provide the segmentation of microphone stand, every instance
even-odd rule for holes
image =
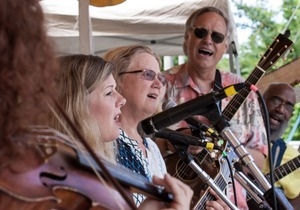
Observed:
[[[195,171],[202,180],[211,187],[222,200],[233,210],[238,210],[238,209],[224,194],[217,185],[216,185],[211,177],[195,162],[193,158],[187,151],[188,145],[182,144],[179,145],[174,143],[174,142],[169,141],[174,147],[177,153],[182,160]]]
[[[270,183],[267,180],[254,162],[253,158],[248,152],[245,148],[237,139],[229,128],[230,127],[226,127],[220,132],[219,132],[221,136],[225,139],[230,142],[230,144],[234,149],[234,150],[244,166],[248,167],[248,168],[252,174],[257,180],[258,184],[262,187],[263,191],[268,191],[271,187]]]
[[[265,199],[272,208],[277,209],[293,209],[292,207],[281,191],[277,190],[273,188],[254,162],[253,158],[235,136],[229,127],[229,123],[220,115],[218,111],[211,111],[207,116],[214,126],[217,131],[224,139],[228,141],[241,161],[243,165],[247,167],[255,178],[257,183],[260,185],[262,190],[264,194]],[[272,190],[275,190],[276,195],[275,197],[271,196]],[[281,202],[275,202],[277,197]]]
[[[272,209],[268,204],[268,203],[263,200],[263,195],[262,191],[249,180],[247,176],[246,176],[241,172],[236,170],[234,176],[235,179],[243,186],[253,199],[258,205],[259,209],[268,210],[272,210]],[[249,185],[250,183],[250,187]]]

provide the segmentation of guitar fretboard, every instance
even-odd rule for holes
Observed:
[[[246,88],[244,88],[236,95],[234,97],[228,104],[222,112],[223,117],[228,121],[230,121],[236,112],[249,94],[250,93],[250,89]],[[245,82],[247,84],[256,84],[263,75],[265,72],[262,68],[256,67],[251,74],[247,79]]]
[[[207,201],[215,200],[214,196],[207,190],[193,209],[201,210],[205,210],[206,209],[206,205],[205,205]],[[218,187],[219,185],[220,190],[223,191],[224,191],[227,185],[226,181],[222,175],[220,174],[218,174],[215,179],[215,182]]]
[[[293,159],[280,166],[276,167],[274,171],[274,181],[276,182],[287,175],[296,170],[300,167],[300,156],[298,156]],[[270,174],[268,174],[264,177],[266,177],[269,182],[270,182]]]
[[[280,57],[292,46],[293,42],[287,38],[284,34],[279,34],[265,53],[260,60],[255,68],[244,83],[249,84],[256,85],[261,78],[264,74],[266,70],[273,66]],[[249,94],[251,89],[247,88],[242,89],[244,90],[239,91],[239,93],[235,95],[222,112],[222,116],[228,121],[230,121],[244,101]]]

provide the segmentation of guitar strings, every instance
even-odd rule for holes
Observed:
[[[208,187],[205,193],[204,193],[198,203],[195,208],[198,210],[205,210],[206,208],[206,204],[205,206],[206,201],[207,201],[211,200],[210,201],[215,199],[215,197],[208,191]],[[227,185],[226,180],[222,179],[222,177],[219,173],[219,175],[217,175],[215,183],[219,186],[220,190],[223,191],[226,187]]]
[[[272,47],[268,48],[270,49],[259,63],[258,62],[258,67],[267,68],[266,70],[270,68],[278,59],[276,59],[273,61],[277,56],[279,59],[282,54],[282,52],[286,51],[288,48],[285,44],[284,47],[280,49],[278,53],[277,53],[270,59],[273,62],[266,61],[266,60],[274,50],[278,44],[279,42],[278,38],[276,38]],[[235,107],[239,107],[241,103],[235,100],[231,100],[229,104],[225,108],[223,111],[223,115],[227,115],[225,117],[229,118],[226,120],[230,120],[235,113],[234,112]],[[262,72],[259,68],[255,68],[245,82],[246,83],[253,84],[255,85],[265,72]],[[249,89],[247,93],[247,91],[245,88],[238,93],[235,98],[240,99],[243,101],[247,96],[250,91]],[[271,66],[269,67],[265,66],[264,65],[268,64]],[[257,78],[256,76],[259,72],[260,74]],[[241,95],[245,95],[243,99]],[[230,113],[231,117],[227,117]],[[233,108],[233,112],[231,111]]]
[[[176,178],[182,178],[180,179],[184,180],[183,177],[182,173],[183,174],[188,174],[184,172],[187,172],[189,168],[190,169],[192,168],[183,162],[182,163],[174,175],[175,176],[176,174]],[[206,151],[206,154],[201,154],[204,152],[202,152],[198,153],[195,157],[194,155],[194,160],[195,158],[199,159],[201,158],[201,163],[202,162],[204,158],[208,153]],[[201,156],[202,156],[203,156],[202,159]],[[202,150],[205,151],[207,150]],[[185,177],[187,177],[186,175]]]

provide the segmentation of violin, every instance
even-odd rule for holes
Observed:
[[[79,152],[69,143],[63,141],[56,135],[45,134],[46,138],[40,137],[44,135],[39,130],[39,134],[35,133],[22,133],[14,143],[19,152],[10,162],[0,169],[0,209],[20,209],[24,210],[39,209],[58,209],[63,210],[70,209],[74,210],[97,209],[137,209],[127,202],[119,191],[114,188],[107,180],[98,177],[92,169],[92,165],[101,176],[103,171],[99,166],[95,166],[93,161],[88,161],[83,152]],[[131,193],[135,191],[144,193],[155,198],[168,202],[172,200],[172,195],[149,182],[145,178],[126,169],[102,160],[107,169],[111,174],[122,186],[132,200]]]

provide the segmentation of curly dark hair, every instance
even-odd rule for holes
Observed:
[[[44,27],[44,14],[38,0],[1,0],[0,3],[0,93],[0,148],[9,145],[9,141],[17,130],[26,126],[46,123],[48,107],[42,98],[40,93],[55,96],[55,79],[56,71],[58,70],[54,50],[52,49],[53,43],[49,40]],[[3,150],[0,155],[3,154]]]

